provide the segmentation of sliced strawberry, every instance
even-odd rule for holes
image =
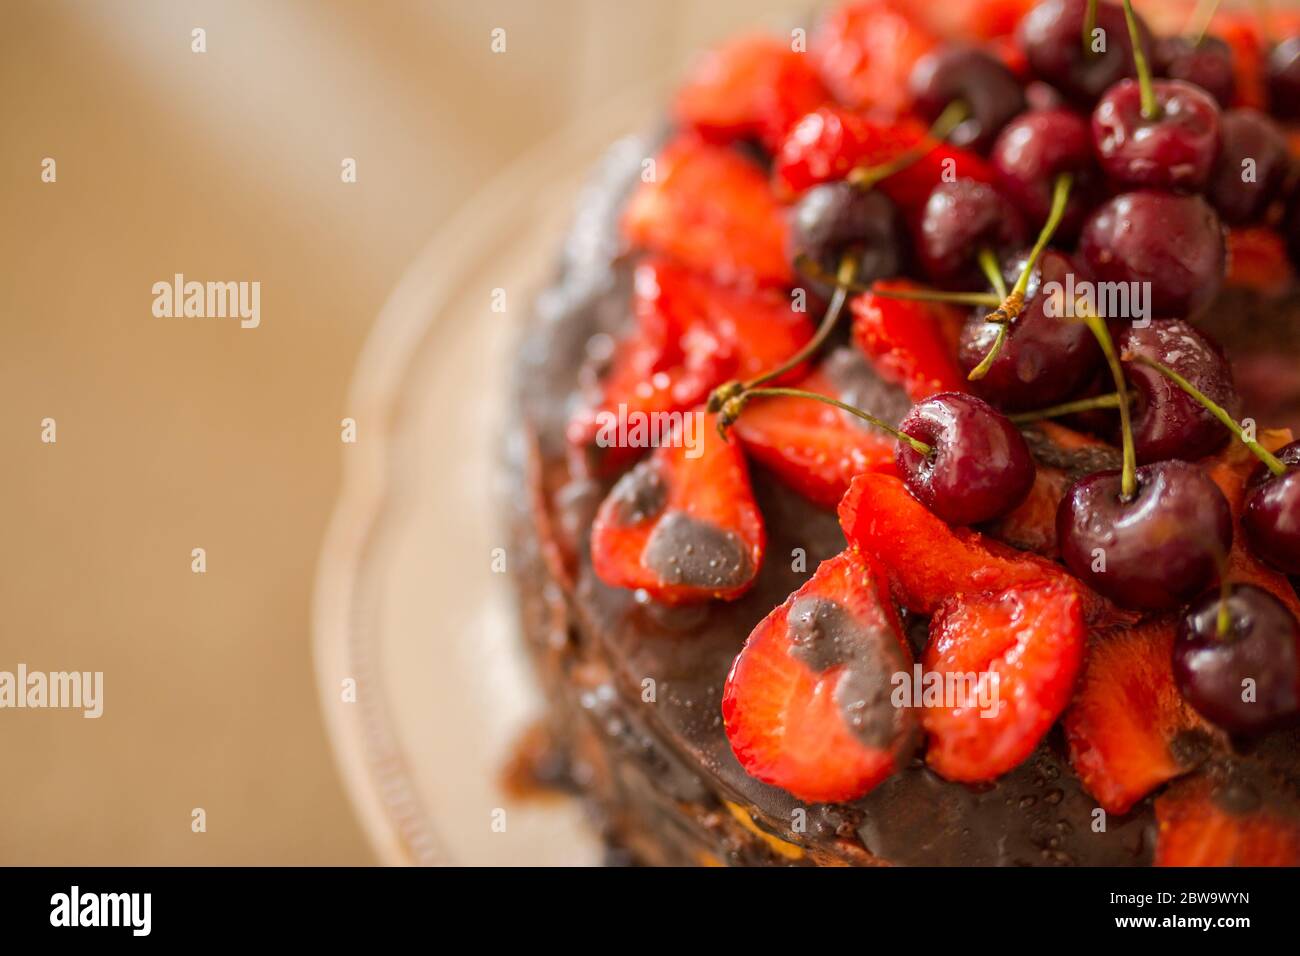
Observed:
[[[1204,461],[1209,473],[1228,501],[1236,523],[1233,542],[1227,561],[1227,576],[1230,581],[1253,584],[1275,595],[1298,617],[1300,617],[1300,599],[1289,579],[1261,562],[1249,550],[1240,527],[1240,518],[1245,502],[1247,481],[1260,461],[1242,442],[1232,441],[1219,454]],[[1293,440],[1290,429],[1264,430],[1256,437],[1260,444],[1270,451],[1275,451]]]
[[[926,127],[912,118],[888,122],[875,121],[841,107],[823,107],[806,116],[793,127],[775,154],[772,187],[777,195],[790,200],[818,183],[842,179],[854,168],[876,166],[891,160],[910,149],[924,145],[927,152],[912,164],[881,181],[879,188],[906,212],[915,214],[923,207],[934,185],[953,175],[992,184],[995,172],[978,154],[928,138]]]
[[[1160,619],[1137,626],[1097,632],[1090,643],[1078,691],[1063,720],[1071,763],[1083,784],[1107,812],[1124,814],[1140,799],[1161,784],[1193,769],[1205,756],[1204,737],[1212,732],[1179,694],[1172,675],[1172,652],[1176,626],[1172,619]]]
[[[1249,797],[1243,801],[1232,786],[1219,787],[1209,778],[1203,775],[1180,783],[1156,799],[1155,807],[1158,829],[1154,863],[1159,866],[1257,866],[1261,867],[1300,866],[1300,823],[1294,807],[1278,803],[1262,805]]]
[[[792,49],[789,41],[766,35],[749,35],[735,38],[704,54],[693,66],[675,101],[675,115],[682,124],[693,128],[712,141],[724,143],[753,136],[774,149],[797,120],[828,101],[829,96],[808,56]]]
[[[880,431],[867,429],[847,413],[818,402],[792,397],[775,397],[752,400],[733,427],[747,454],[773,471],[777,477],[820,506],[834,510],[855,475],[870,471],[895,472],[895,441]],[[840,397],[834,384],[822,372],[815,372],[800,383],[800,388],[836,398]]]
[[[599,578],[612,586],[644,589],[651,597],[668,604],[739,597],[752,585],[763,559],[765,528],[750,485],[746,464],[737,443],[728,443],[717,433],[715,417],[697,411],[653,456],[639,463],[616,483],[599,509],[592,528],[592,566]]]
[[[1275,229],[1264,226],[1229,229],[1227,234],[1228,266],[1226,281],[1228,285],[1249,288],[1268,294],[1281,293],[1291,286],[1294,276],[1283,238]]]
[[[630,423],[666,413],[682,412],[704,401],[712,389],[731,378],[750,378],[778,365],[797,352],[813,336],[813,323],[806,313],[794,311],[790,298],[781,292],[721,286],[666,259],[652,258],[636,268],[632,306],[637,325],[631,335],[618,343],[609,368],[594,395],[574,413],[566,434],[576,448],[599,447],[597,473],[613,474],[639,457],[644,446],[628,446],[607,440],[622,420]],[[795,381],[804,369],[798,367],[778,381]]]
[[[1010,37],[1025,14],[1036,4],[1039,0],[959,0],[959,2],[928,5],[917,12],[931,28],[943,36],[968,40],[972,38],[987,39]]]
[[[822,563],[808,582],[759,623],[736,658],[723,691],[722,712],[728,740],[741,766],[751,775],[808,802],[839,802],[861,797],[906,761],[916,739],[915,717],[910,709],[892,706],[893,674],[910,672],[912,658],[878,566],[852,549]]]
[[[967,391],[967,380],[956,360],[959,336],[965,317],[958,309],[942,303],[893,299],[867,292],[856,296],[851,303],[853,340],[883,379],[901,386],[914,403],[942,391]],[[883,290],[917,290],[924,287],[907,279],[877,281],[874,286]]]
[[[848,542],[878,559],[886,568],[896,600],[907,609],[923,614],[934,614],[950,596],[962,593],[996,592],[1019,585],[1072,580],[1060,566],[1028,553],[1018,552],[969,529],[952,529],[913,497],[900,479],[889,475],[868,473],[855,477],[837,512]]]
[[[909,78],[915,62],[939,43],[938,39],[909,8],[903,0],[858,0],[835,7],[821,22],[810,47],[823,81],[840,103],[851,108],[868,109],[889,117],[903,115],[911,105]]]
[[[944,675],[945,682],[971,674],[971,684],[952,683],[961,699],[944,700],[941,706],[926,706],[921,719],[928,736],[927,763],[944,778],[967,782],[987,781],[1007,772],[1025,760],[1067,705],[1082,661],[1086,637],[1079,592],[1065,582],[1034,586],[1018,586],[993,595],[959,595],[945,602],[933,618],[923,663],[925,671]]]
[[[693,269],[728,284],[790,285],[793,276],[785,255],[786,221],[782,210],[770,192],[761,169],[732,150],[685,133],[669,142],[656,159],[653,180],[640,182],[624,212],[621,225],[625,236],[635,246],[664,253]]]

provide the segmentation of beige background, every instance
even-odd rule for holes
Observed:
[[[320,720],[309,653],[308,610],[316,555],[337,487],[346,389],[357,351],[388,290],[442,221],[500,168],[622,86],[672,74],[690,49],[745,24],[811,5],[781,0],[454,2],[4,2],[0,47],[0,446],[7,454],[0,472],[0,669],[104,670],[105,715],[95,722],[73,712],[0,710],[0,863],[365,863],[373,860],[341,791]],[[155,319],[150,286],[177,271],[192,279],[261,281],[262,326],[242,331],[233,320]],[[340,183],[341,158],[357,158],[359,183]],[[507,28],[507,54],[489,53],[490,30]],[[40,421],[57,419],[58,444],[41,444]],[[206,28],[208,53],[190,53],[192,28]],[[208,573],[191,574],[190,551],[206,548]],[[39,181],[44,157],[57,160],[58,183]],[[190,832],[194,807],[207,811],[207,833]]]

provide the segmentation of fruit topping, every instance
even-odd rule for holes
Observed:
[[[1262,217],[1272,202],[1279,197],[1288,174],[1290,159],[1286,139],[1276,124],[1259,112],[1249,109],[1227,110],[1221,121],[1222,144],[1207,190],[1208,197],[1225,223],[1235,225],[1250,223]]]
[[[1023,222],[1019,214],[992,185],[967,178],[960,178],[953,182],[940,182],[931,192],[923,210],[916,242],[919,259],[929,276],[942,283],[965,286],[984,286],[983,271],[979,265],[979,257],[987,250],[998,261],[1023,243],[1025,236]]]
[[[822,563],[808,582],[759,623],[736,658],[723,691],[722,712],[728,740],[741,766],[751,775],[809,802],[847,801],[862,796],[906,761],[917,737],[914,711],[894,706],[890,698],[894,674],[911,672],[912,656],[891,603],[882,571],[869,559],[851,549]]]
[[[960,45],[945,45],[930,52],[917,61],[909,80],[915,111],[929,121],[934,121],[953,103],[959,104],[965,117],[952,131],[948,138],[956,146],[985,150],[1008,121],[1025,108],[1025,98],[1020,84],[1003,62],[979,48]]]
[[[1032,72],[1080,104],[1090,105],[1108,88],[1121,79],[1135,75],[1133,47],[1123,10],[1116,4],[1091,0],[1046,0],[1030,10],[1019,26],[1019,40]],[[1150,49],[1150,33],[1138,19],[1138,30],[1144,48]],[[1089,7],[1095,11],[1094,19],[1089,23]]]
[[[733,39],[708,52],[697,61],[677,94],[674,112],[679,121],[709,139],[723,143],[752,137],[774,150],[795,122],[830,99],[808,57],[786,41],[764,35],[749,35]]]
[[[907,280],[877,281],[872,292],[862,293],[851,301],[853,341],[884,380],[900,385],[915,402],[941,391],[957,391],[966,389],[965,377],[955,360],[957,336],[962,324],[961,312],[942,302],[893,298],[890,293],[914,291],[923,292],[923,287]]]
[[[1045,223],[1050,212],[1055,184],[1060,174],[1071,173],[1074,187],[1060,225],[1061,237],[1076,237],[1086,215],[1096,198],[1100,180],[1092,150],[1092,133],[1088,122],[1068,109],[1048,108],[1024,113],[1006,125],[992,148],[990,160],[996,172],[998,187],[1035,227]]]
[[[839,103],[854,109],[868,109],[886,116],[900,115],[910,106],[911,98],[908,79],[917,61],[937,45],[937,39],[910,10],[911,5],[901,0],[856,0],[837,6],[824,17],[811,41],[810,48],[823,81]]]
[[[1300,575],[1300,442],[1292,442],[1277,452],[1276,457],[1286,468],[1277,474],[1261,462],[1250,482],[1242,516],[1242,527],[1246,541],[1252,553],[1268,564],[1286,574]]]
[[[1153,51],[1153,66],[1159,75],[1197,86],[1211,95],[1220,107],[1225,109],[1233,104],[1236,85],[1232,50],[1224,40],[1213,36],[1202,36],[1197,39],[1180,36],[1168,36],[1157,39]]]
[[[790,285],[793,277],[786,255],[786,226],[783,212],[768,189],[762,170],[733,150],[708,143],[694,136],[682,135],[669,142],[655,159],[652,175],[642,179],[623,213],[622,226],[626,238],[635,246],[665,254],[724,283]]]
[[[1173,673],[1180,692],[1201,715],[1231,733],[1250,734],[1268,730],[1295,713],[1300,705],[1300,625],[1287,607],[1267,591],[1249,584],[1226,586],[1221,593],[1210,593],[1191,605],[1180,620],[1173,656]]]
[[[1057,518],[1058,541],[1065,564],[1084,583],[1123,607],[1144,610],[1172,609],[1194,597],[1215,581],[1233,540],[1232,512],[1217,485],[1201,468],[1181,461],[1162,461],[1136,470],[1136,491],[1125,494],[1121,471],[1098,472],[1075,483],[1061,504]]]
[[[945,601],[931,621],[929,642],[923,658],[924,670],[948,676],[973,675],[977,685],[946,706],[925,708],[921,722],[928,736],[927,763],[940,775],[952,780],[969,782],[988,781],[1014,768],[1029,756],[1068,703],[1083,657],[1086,634],[1078,590],[1061,582],[1051,584],[1015,587],[992,595],[960,595]]]
[[[925,454],[906,442],[897,443],[897,467],[911,493],[935,515],[951,525],[970,525],[988,521],[1008,513],[1023,501],[1034,481],[1035,467],[1028,448],[1018,429],[1004,416],[976,396],[946,391],[917,403],[899,425],[900,430],[930,447]]]
[[[684,433],[677,434],[627,473],[612,487],[593,522],[591,546],[593,570],[604,582],[613,586],[644,589],[649,596],[668,605],[712,599],[735,599],[753,584],[763,558],[766,531],[752,492],[745,460],[737,444],[727,443],[708,422],[688,441]]]
[[[1202,867],[1248,866],[1267,867],[1300,865],[1300,820],[1287,801],[1264,802],[1260,788],[1251,783],[1227,782],[1219,786],[1209,777],[1199,776],[1177,784],[1155,800],[1155,809],[1158,828],[1154,863],[1159,866]]]
[[[852,259],[855,282],[865,283],[899,274],[903,269],[907,249],[905,227],[900,213],[892,201],[879,190],[861,188],[845,181],[817,185],[804,194],[793,208],[788,236],[790,258],[797,263],[806,256],[820,272],[835,275],[847,254]],[[829,297],[834,288],[814,280],[813,288],[821,297]]]
[[[1212,734],[1179,693],[1170,667],[1176,629],[1173,619],[1161,618],[1137,626],[1100,631],[1091,638],[1077,692],[1063,719],[1071,764],[1085,787],[1107,812],[1122,814],[1159,785],[1191,770],[1207,757]]]

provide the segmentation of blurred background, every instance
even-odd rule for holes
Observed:
[[[0,710],[0,864],[365,864],[374,860],[344,795],[323,730],[310,653],[309,610],[315,562],[338,484],[346,390],[358,351],[389,290],[440,224],[501,168],[626,86],[670,79],[693,49],[750,23],[776,22],[811,5],[786,0],[608,0],[359,2],[135,0],[6,0],[0,42],[0,296],[0,440],[9,455],[0,473],[4,544],[0,557],[0,669],[104,671],[105,711],[98,721],[57,710]],[[235,320],[154,318],[152,284],[179,272],[192,279],[261,282],[261,327],[243,331]],[[491,30],[507,29],[507,54],[490,53]],[[206,549],[207,573],[191,573],[192,549]],[[356,159],[357,183],[341,183],[341,162]],[[57,444],[40,441],[45,418],[57,422]],[[190,52],[195,27],[206,31],[206,54]],[[206,811],[206,833],[191,832],[193,809]],[[44,159],[55,159],[56,182],[41,182]]]

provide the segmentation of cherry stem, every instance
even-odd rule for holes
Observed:
[[[1128,31],[1131,42],[1140,91],[1142,116],[1148,120],[1157,120],[1161,112],[1153,90],[1151,71],[1143,48],[1135,14],[1133,10],[1131,0],[1123,0],[1123,7]]]
[[[904,442],[919,454],[928,457],[934,452],[932,446],[920,441],[883,421],[877,417],[856,407],[826,395],[799,389],[779,388],[760,388],[748,390],[736,400],[737,404],[729,409],[725,409],[720,424],[731,424],[743,409],[745,403],[751,398],[772,397],[789,397],[815,400],[849,413],[888,433],[900,442]]]
[[[851,250],[842,257],[837,274],[834,279],[836,287],[824,318],[812,339],[792,357],[778,367],[767,372],[744,384],[742,388],[746,390],[757,387],[785,374],[816,353],[835,327],[841,314],[849,292],[849,285],[852,281],[857,268],[857,258]]]
[[[1015,284],[1008,294],[1001,280],[1001,273],[997,273],[999,291],[1003,297],[997,309],[985,316],[985,321],[1000,324],[991,348],[981,361],[968,375],[968,380],[977,381],[985,377],[1004,346],[1008,335],[1008,325],[1023,311],[1025,297],[1032,272],[1063,218],[1068,202],[1073,180],[1071,173],[1061,173],[1054,183],[1052,204],[1049,214]],[[981,264],[989,274],[989,267],[982,258],[987,250],[981,250]]]
[[[1158,361],[1142,355],[1127,355],[1125,359],[1150,367],[1169,379],[1182,390],[1204,407],[1222,423],[1258,457],[1276,477],[1286,473],[1288,466],[1256,441],[1247,437],[1243,428],[1219,405],[1212,400],[1179,373]]]
[[[1226,639],[1231,625],[1231,617],[1228,606],[1232,591],[1232,584],[1228,577],[1226,566],[1226,559],[1221,559],[1220,578],[1220,595],[1218,611],[1216,621],[1216,632],[1219,639]]]
[[[1192,39],[1193,47],[1199,47],[1204,39],[1214,15],[1219,5],[1219,0],[1199,0],[1193,12],[1188,25],[1187,33]]]
[[[1121,363],[1105,320],[1092,314],[1083,316],[1083,320],[1096,339],[1105,357],[1115,383],[1121,422],[1123,462],[1121,476],[1121,501],[1131,501],[1137,491],[1136,472],[1136,458],[1132,427],[1129,392]]]
[[[963,100],[953,100],[938,116],[921,142],[905,150],[886,162],[873,166],[859,166],[851,170],[845,178],[854,186],[864,189],[870,189],[885,179],[909,167],[926,156],[951,134],[953,130],[970,116],[969,106]]]
[[[1007,288],[1002,273],[1001,266],[996,255],[993,250],[987,247],[982,247],[977,254],[977,261],[988,282],[998,295],[996,305],[1000,305],[1007,295]]]
[[[1097,16],[1097,0],[1088,0],[1083,21],[1082,40],[1083,50],[1086,58],[1090,58],[1096,55],[1092,45],[1092,36],[1096,28]]]
[[[918,289],[884,289],[874,284],[866,284],[854,281],[844,282],[824,269],[813,259],[805,254],[801,254],[796,257],[794,264],[797,271],[808,277],[827,284],[841,285],[851,291],[868,293],[885,298],[905,300],[948,303],[962,305],[984,306],[995,305],[1000,301],[993,293],[955,292],[924,288]]]
[[[1008,415],[1009,420],[1016,424],[1029,424],[1042,420],[1083,412],[1102,409],[1115,409],[1119,407],[1119,393],[1113,392],[1103,395],[1063,403],[1032,411]]]

